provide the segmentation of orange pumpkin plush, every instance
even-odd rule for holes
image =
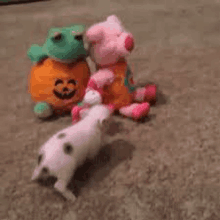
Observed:
[[[50,58],[48,58],[43,61],[35,64],[32,68],[29,77],[29,91],[31,95],[33,101],[42,105],[42,109],[45,109],[45,106],[51,106],[56,114],[62,114],[71,111],[73,105],[82,100],[90,75],[90,70],[88,64],[84,58],[75,62],[69,64],[60,62]],[[42,118],[46,118],[43,115]]]

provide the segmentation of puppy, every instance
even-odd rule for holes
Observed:
[[[71,191],[66,188],[71,178],[76,170],[87,158],[92,159],[97,155],[103,145],[102,143],[103,131],[105,126],[110,118],[110,111],[106,106],[102,105],[96,105],[91,108],[83,119],[77,123],[64,129],[60,131],[54,135],[40,148],[38,158],[38,163],[33,173],[31,180],[33,181],[47,178],[51,176],[57,177],[57,180],[54,186],[54,188],[58,191],[67,199],[73,201],[77,200]]]

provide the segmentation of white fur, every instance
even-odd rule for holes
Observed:
[[[102,103],[102,98],[101,94],[97,91],[93,89],[87,88],[86,93],[82,101],[83,104],[89,104],[90,106],[90,108],[87,108],[80,111],[80,117],[81,119],[85,118],[88,114],[88,111],[89,113],[91,107],[95,105],[98,105]]]
[[[102,102],[102,98],[101,94],[97,91],[92,89],[88,89],[86,92],[86,93],[82,101],[83,104],[89,104],[93,106],[94,105],[101,104]]]
[[[90,110],[85,118],[79,122],[60,131],[54,135],[40,148],[39,153],[43,155],[42,160],[38,166],[35,169],[33,173],[32,180],[38,179],[42,177],[42,168],[46,166],[49,170],[49,174],[57,177],[57,181],[54,186],[57,190],[63,194],[63,196],[70,200],[74,201],[76,199],[74,195],[66,187],[70,180],[77,167],[81,165],[85,160],[87,158],[93,158],[99,151],[102,145],[102,130],[103,122],[110,117],[109,109],[102,105],[94,105]],[[64,153],[64,146],[67,142],[73,147],[73,151],[69,155]],[[61,133],[65,134],[65,137],[59,138],[58,137]]]

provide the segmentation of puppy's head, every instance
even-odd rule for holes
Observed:
[[[68,141],[67,142],[66,135],[68,135],[61,132],[56,135],[45,144],[43,146],[40,150],[37,159],[37,164],[35,168],[31,179],[32,181],[39,180],[45,180],[49,178],[50,177],[58,177],[62,175],[62,172],[64,172],[74,165],[74,160],[72,156],[73,156],[74,150],[73,144]]]
[[[51,176],[52,176],[49,166],[44,162],[45,158],[45,155],[42,153],[41,152],[38,156],[37,160],[37,164],[35,168],[31,179],[32,181],[41,180],[45,180],[49,178]]]

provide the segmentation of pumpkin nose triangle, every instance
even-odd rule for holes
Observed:
[[[65,87],[61,90],[64,92],[66,92],[70,90],[66,87]]]

